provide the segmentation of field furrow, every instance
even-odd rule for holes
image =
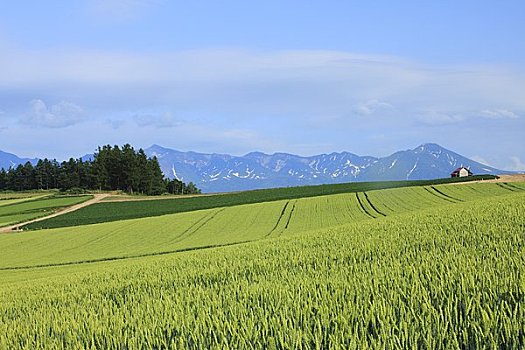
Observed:
[[[457,186],[440,186],[439,192],[425,187],[412,187],[304,198],[292,200],[243,205],[203,210],[139,219],[125,220],[107,223],[49,230],[31,231],[18,234],[0,236],[0,244],[5,252],[0,257],[0,268],[66,263],[136,256],[257,240],[332,227],[414,211],[448,205],[459,205],[444,195],[455,196],[465,201],[498,195],[517,193],[493,184],[477,184]],[[17,219],[5,215],[8,220]]]
[[[525,235],[525,194],[505,191],[510,194],[430,207],[425,209],[306,232],[243,244],[174,254],[150,253],[131,259],[22,270],[0,271],[0,347],[7,348],[84,348],[171,348],[197,349],[208,348],[279,348],[308,349],[313,348],[376,349],[445,348],[504,348],[519,349],[525,346],[523,323],[525,316]],[[256,205],[223,211],[201,229],[236,223],[255,230],[258,222],[265,226],[262,236],[272,229],[286,202],[279,202],[273,207],[263,208]],[[183,231],[208,214],[202,211],[127,221],[125,240],[133,239],[133,226],[143,220],[161,221],[152,229],[155,234],[176,227]],[[319,214],[324,206],[298,200],[290,224],[307,217],[300,208],[305,207]],[[46,240],[61,234],[61,229],[19,234],[17,239]],[[97,226],[97,231],[115,223],[81,227],[87,231],[74,231],[78,239]],[[23,241],[11,241],[10,251]],[[0,246],[4,247],[6,236],[1,236]],[[354,195],[355,211],[361,213]],[[373,203],[382,197],[376,193]],[[419,198],[411,193],[411,201]]]

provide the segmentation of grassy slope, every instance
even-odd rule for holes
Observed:
[[[25,197],[17,198],[4,199],[0,200],[0,207],[3,206],[15,204],[24,202],[43,198],[52,195],[50,194],[36,194],[33,196],[29,196]]]
[[[66,215],[61,216],[29,225],[25,228],[32,229],[65,227],[146,217],[222,207],[281,200],[286,199],[293,199],[343,193],[352,193],[379,189],[405,187],[468,181],[493,178],[495,176],[475,176],[464,178],[412,181],[364,182],[314,186],[295,187],[259,190],[208,196],[199,196],[187,198],[140,201],[98,203]]]
[[[42,196],[49,196],[58,193],[58,191],[56,190],[38,190],[34,191],[24,191],[20,192],[16,191],[0,191],[0,202],[4,201],[2,200],[21,199],[27,198],[29,199]]]
[[[4,252],[0,257],[0,269],[28,266],[71,263],[76,262],[127,257],[160,253],[218,245],[224,245],[319,229],[383,216],[379,213],[390,215],[425,208],[454,204],[445,197],[421,188],[402,188],[367,192],[369,204],[364,193],[360,193],[361,204],[354,193],[333,195],[219,208],[147,218],[127,220],[116,222],[31,232],[21,234],[0,236],[0,246],[4,247]],[[513,193],[494,184],[475,184],[476,196],[480,193],[485,193],[489,196]],[[462,201],[474,198],[469,189],[463,189]],[[442,189],[448,186],[437,186]],[[461,190],[462,186],[456,186]]]
[[[523,231],[525,212],[525,194],[509,193],[509,195],[439,207],[306,233],[298,236],[287,236],[231,247],[113,262],[17,271],[0,271],[0,348],[38,347],[101,348],[250,348],[390,348],[521,348],[525,346],[523,322],[525,318],[525,238]]]
[[[12,203],[0,206],[0,226],[7,226],[8,224],[12,224],[29,220],[47,215],[59,208],[66,207],[83,202],[93,197],[91,196],[64,196],[66,197],[39,198],[28,200],[24,200],[21,202],[12,202]]]

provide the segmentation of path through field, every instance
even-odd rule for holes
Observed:
[[[525,174],[516,174],[512,175],[498,175],[499,177],[498,179],[486,180],[467,181],[461,182],[456,182],[448,184],[446,185],[467,185],[475,183],[491,183],[512,182],[525,182]]]
[[[96,203],[100,201],[109,196],[109,194],[93,194],[94,198],[78,204],[70,206],[46,216],[34,219],[24,222],[4,227],[0,228],[0,233],[7,233],[20,232],[19,228],[25,225],[41,221],[75,211],[79,209],[83,208]]]

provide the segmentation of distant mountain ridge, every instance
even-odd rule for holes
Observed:
[[[400,151],[389,156],[380,158],[368,156],[360,156],[347,152],[324,154],[307,157],[284,153],[277,153],[270,155],[259,152],[252,152],[242,156],[233,156],[225,154],[208,154],[192,152],[183,152],[155,145],[145,149],[147,155],[157,157],[164,173],[167,177],[180,179],[185,182],[193,182],[205,192],[223,192],[265,188],[363,181],[398,180],[416,180],[448,177],[453,170],[460,166],[466,166],[475,174],[497,174],[512,173],[485,165],[467,158],[433,143],[427,143],[410,150]]]
[[[21,164],[23,165],[24,164],[28,161],[32,163],[33,165],[37,163],[39,159],[35,158],[21,158],[15,155],[15,154],[4,152],[0,150],[0,169],[4,168],[6,170],[12,167],[16,167]]]
[[[448,177],[453,170],[460,166],[466,166],[475,174],[500,174],[513,173],[488,166],[467,158],[433,143],[427,143],[412,149],[397,152],[385,157],[361,156],[347,152],[323,154],[306,157],[284,153],[277,153],[270,155],[260,152],[252,152],[242,156],[234,156],[226,154],[209,154],[193,152],[183,152],[155,145],[144,150],[149,157],[156,156],[166,177],[179,179],[187,183],[192,182],[204,192],[223,192],[267,188],[365,181],[404,180],[416,180]],[[20,158],[13,154],[0,151],[0,168],[15,167],[28,161],[36,165],[37,159]],[[91,159],[92,155],[82,156],[84,160]]]

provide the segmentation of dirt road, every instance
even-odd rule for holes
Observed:
[[[51,218],[75,211],[79,209],[83,208],[96,203],[110,195],[108,194],[93,194],[94,198],[78,204],[65,208],[47,216],[42,217],[34,219],[21,223],[0,228],[0,233],[8,233],[21,232],[20,227],[36,222],[42,221]]]
[[[518,174],[514,175],[499,175],[499,179],[487,180],[472,181],[458,182],[446,184],[447,185],[466,185],[476,183],[488,183],[509,182],[525,182],[525,174]]]

